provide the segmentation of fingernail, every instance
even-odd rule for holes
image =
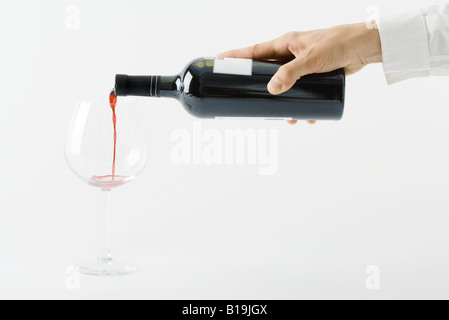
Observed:
[[[282,88],[282,84],[280,80],[276,77],[273,77],[269,83],[268,86],[269,91],[271,91],[276,92],[281,90]]]

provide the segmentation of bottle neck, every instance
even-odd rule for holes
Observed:
[[[139,76],[117,75],[116,78],[116,85],[115,89],[117,96],[135,96],[158,97],[176,98],[179,94],[181,86],[180,75],[172,76],[158,76],[154,75],[150,76]]]
[[[158,88],[157,92],[159,97],[170,98],[175,98],[179,95],[181,86],[181,80],[179,75],[175,75],[177,76],[158,76]]]

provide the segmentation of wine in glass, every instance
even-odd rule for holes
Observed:
[[[77,270],[83,274],[103,276],[115,276],[128,274],[137,270],[136,266],[113,259],[109,246],[110,195],[112,189],[130,182],[144,169],[148,158],[148,153],[144,128],[140,123],[140,119],[135,101],[129,98],[120,98],[116,109],[113,92],[110,97],[110,101],[105,97],[78,100],[70,126],[65,147],[65,154],[68,165],[76,175],[89,185],[99,188],[103,195],[102,245],[98,259],[77,264]]]

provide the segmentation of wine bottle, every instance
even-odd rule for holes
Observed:
[[[281,66],[279,62],[242,59],[210,57],[197,59],[188,64],[180,74],[172,76],[138,76],[116,75],[116,96],[140,96],[176,98],[190,114],[199,118],[253,118],[299,120],[303,119],[312,120],[338,120],[342,118],[344,108],[345,92],[345,75],[342,69],[327,73],[307,75],[298,80],[290,90],[280,95],[271,95],[267,89],[267,84]]]

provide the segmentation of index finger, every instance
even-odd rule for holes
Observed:
[[[262,43],[259,43],[252,46],[240,49],[232,50],[221,53],[216,56],[221,57],[255,59],[272,59],[281,58],[292,55],[288,49],[288,45],[282,41],[282,38],[278,38],[273,40]]]

